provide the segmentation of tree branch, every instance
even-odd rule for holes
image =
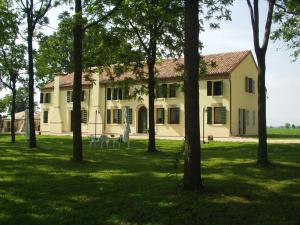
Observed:
[[[131,27],[132,27],[138,38],[140,42],[144,49],[144,51],[148,54],[150,50],[149,47],[147,47],[142,38],[138,30],[129,19],[129,23]]]
[[[48,3],[43,11],[42,10],[44,3],[43,5],[44,0],[41,3],[40,9],[39,9],[35,19],[34,20],[32,24],[33,29],[34,29],[36,25],[39,21],[40,20],[42,19],[51,7],[52,1],[53,0],[49,0]]]
[[[260,50],[259,37],[259,21],[258,4],[258,0],[254,0],[254,7],[252,4],[250,1],[251,0],[247,0],[247,3],[249,8],[251,19],[252,28],[254,44],[255,50],[258,51]]]
[[[270,35],[271,30],[272,20],[274,8],[275,0],[269,0],[268,13],[266,22],[265,26],[264,41],[263,39],[262,51],[265,53],[267,49]]]
[[[281,5],[278,3],[274,3],[275,6],[281,9],[286,13],[294,15],[300,15],[300,13],[299,13],[295,11],[290,11],[285,7]]]
[[[113,9],[111,10],[105,15],[96,21],[93,22],[87,25],[82,29],[85,30],[91,27],[96,25],[105,20],[110,16],[118,9],[122,2],[122,0],[119,0]]]

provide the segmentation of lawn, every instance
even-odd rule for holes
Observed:
[[[300,128],[269,128],[267,129],[268,137],[271,138],[279,138],[283,139],[288,138],[295,138],[300,139]]]
[[[85,139],[84,152],[85,163],[77,164],[70,161],[71,151],[71,137],[61,137],[39,136],[38,141],[39,149],[28,149],[26,144],[22,137],[18,136],[18,143],[13,145],[8,142],[10,138],[0,136],[0,224],[7,225],[32,224],[42,225],[46,224],[55,225],[68,224],[72,225],[103,224],[168,224],[191,225],[195,224],[224,225],[248,225],[265,224],[296,225],[300,223],[300,145],[293,144],[285,145],[271,144],[269,150],[271,159],[273,163],[267,168],[258,167],[255,163],[256,151],[256,143],[220,143],[214,142],[204,146],[203,155],[203,181],[206,187],[201,193],[182,191],[180,183],[176,178],[177,171],[180,180],[182,176],[182,158],[178,169],[175,163],[182,142],[159,140],[157,142],[160,152],[156,154],[149,154],[145,152],[146,146],[146,140],[132,141],[131,148],[101,150],[89,148]]]

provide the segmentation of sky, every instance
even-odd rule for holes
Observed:
[[[266,72],[266,84],[268,92],[267,107],[267,126],[280,126],[287,122],[294,124],[300,125],[300,104],[296,99],[299,95],[298,90],[300,90],[300,59],[296,62],[292,62],[292,58],[290,57],[291,51],[287,50],[286,45],[281,42],[276,42],[270,41],[267,53],[266,60],[267,71]],[[225,21],[221,23],[220,29],[214,30],[210,30],[206,24],[205,32],[200,33],[200,39],[204,45],[203,54],[211,54],[232,51],[251,50],[255,59],[255,54],[253,46],[252,32],[249,11],[245,0],[236,0],[234,4],[231,8],[232,12],[232,21]],[[58,9],[52,9],[48,14],[50,21],[50,27],[56,28],[58,23],[57,17],[62,10],[62,8]],[[267,12],[267,8],[266,4],[262,4],[260,9],[262,13],[260,20],[263,22]],[[44,32],[48,34],[52,33],[53,29],[45,27]],[[263,33],[263,28],[264,24],[262,23],[261,26],[261,33]],[[0,96],[4,96],[2,92]]]

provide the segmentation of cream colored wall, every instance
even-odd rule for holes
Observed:
[[[203,108],[212,107],[226,107],[226,124],[207,124],[207,112],[205,112],[204,121],[204,135],[206,138],[209,134],[210,135],[214,137],[228,137],[230,134],[230,84],[229,79],[222,79],[218,80],[212,80],[215,81],[223,81],[223,95],[221,96],[207,96],[207,81],[209,80],[200,80],[199,85],[200,91],[199,89],[200,99],[200,130],[201,138],[203,135]],[[212,114],[212,119],[214,116],[212,112]]]
[[[160,98],[155,100],[155,122],[156,120],[156,108],[165,108],[165,124],[155,124],[155,129],[156,135],[161,136],[184,136],[184,100],[183,93],[177,89],[176,98]],[[107,108],[112,110],[118,108],[124,109],[126,105],[127,106],[133,109],[132,124],[130,125],[131,133],[136,135],[138,132],[138,110],[144,105],[147,109],[147,120],[149,115],[148,108],[148,96],[145,95],[140,97],[142,97],[142,101],[134,100],[135,99],[129,100],[107,100]],[[180,113],[179,124],[168,124],[168,107],[180,107]],[[122,134],[124,128],[124,124],[112,124],[114,123],[106,125],[105,133]],[[124,120],[124,115],[122,115],[122,120]],[[112,122],[112,116],[111,119]]]
[[[253,58],[249,54],[231,74],[232,90],[232,136],[239,136],[239,108],[246,109],[250,111],[249,118],[249,126],[246,126],[246,135],[257,135],[258,129],[258,106],[257,83],[257,69],[254,62]],[[245,92],[245,78],[246,76],[255,80],[255,94]],[[255,123],[253,126],[253,111],[255,111]]]

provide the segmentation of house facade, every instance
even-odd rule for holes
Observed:
[[[200,108],[200,123],[201,135],[219,137],[258,135],[258,121],[257,68],[251,51],[240,51],[203,56],[207,66],[205,74],[199,76]],[[82,118],[78,118],[82,123],[82,132],[88,134],[122,134],[124,127],[124,110],[128,107],[131,135],[147,134],[148,124],[148,95],[142,95],[138,98],[128,98],[134,89],[139,89],[143,84],[138,82],[125,89],[117,82],[110,82],[107,74],[94,71],[91,75],[93,80],[83,77],[82,82],[83,87],[81,100],[82,110]],[[182,88],[181,72],[176,68],[183,60],[176,61],[168,59],[159,63],[156,68],[157,79],[159,84],[156,89],[155,110],[155,130],[157,136],[168,137],[184,137],[184,95]],[[53,133],[68,133],[72,131],[72,95],[73,73],[65,76],[55,76],[54,81],[47,84],[41,90],[41,131]],[[126,74],[132,77],[133,74]]]

